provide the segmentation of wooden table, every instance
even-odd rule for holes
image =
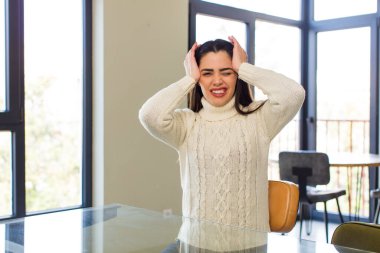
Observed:
[[[380,155],[374,154],[355,153],[351,153],[345,152],[347,153],[327,153],[329,158],[329,162],[331,167],[359,168],[357,176],[357,185],[355,193],[356,193],[354,219],[359,220],[360,203],[362,195],[360,193],[361,186],[363,175],[363,167],[374,168],[380,166]],[[351,183],[352,179],[352,170],[347,172],[347,185],[349,208],[349,216],[351,221],[351,214],[352,202],[351,195],[352,187]],[[371,216],[369,213],[369,219],[371,220]]]
[[[376,167],[380,166],[380,155],[374,154],[351,153],[350,153],[326,153],[328,154],[330,166],[337,167]]]

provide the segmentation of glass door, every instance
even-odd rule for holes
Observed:
[[[369,153],[370,90],[370,27],[349,29],[321,32],[317,33],[317,139],[317,150],[330,154],[340,152]],[[343,198],[341,206],[344,212],[355,213],[360,205],[360,215],[368,217],[369,207],[368,192],[369,188],[368,169],[364,168],[347,169],[331,168],[331,181],[329,187],[345,188],[350,192],[348,198]],[[330,201],[328,210],[336,209],[336,204]],[[321,206],[317,208],[322,210]]]
[[[255,25],[255,65],[275,71],[285,75],[300,83],[301,36],[301,32],[299,28],[290,26],[277,24],[260,20],[256,20]],[[274,179],[279,179],[278,162],[271,162],[272,158],[276,161],[280,151],[287,150],[299,150],[300,139],[299,122],[300,117],[298,113],[271,142],[269,157],[269,178]],[[256,89],[255,94],[256,99],[264,99],[265,97],[260,90]]]

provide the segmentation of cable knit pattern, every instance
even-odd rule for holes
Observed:
[[[258,250],[254,248],[267,244],[267,233],[257,232],[250,229],[242,229],[238,227],[230,226],[222,226],[216,223],[184,218],[179,234],[179,238],[183,252],[208,252],[206,253],[217,252],[267,252],[263,250]],[[196,248],[191,250],[190,250],[192,246]],[[187,248],[190,251],[186,251]]]
[[[245,207],[246,199],[246,180],[247,178],[249,182],[249,177],[250,175],[246,169],[245,170],[247,163],[247,156],[242,155],[247,151],[248,144],[244,141],[244,135],[242,131],[240,133],[240,138],[238,139],[239,143],[239,151],[240,155],[239,159],[238,176],[239,174],[238,181],[238,201],[237,205],[238,211],[238,216],[239,226],[244,226],[246,223],[246,215],[247,211]],[[242,123],[239,127],[243,128],[243,124]]]
[[[202,99],[203,108],[198,114],[188,109],[178,109],[182,100],[195,85],[195,81],[191,77],[186,77],[160,91],[147,101],[142,107],[139,114],[140,119],[144,127],[155,137],[170,145],[178,151],[180,157],[181,185],[183,190],[182,211],[185,217],[209,220],[228,225],[249,227],[261,231],[269,231],[268,194],[268,185],[267,172],[269,144],[275,136],[296,114],[303,102],[305,94],[303,88],[292,80],[282,75],[269,70],[262,69],[244,62],[239,69],[239,78],[259,88],[268,96],[268,100],[254,102],[243,110],[258,110],[248,115],[241,115],[234,109],[234,99],[222,107],[215,107],[209,104],[206,100]]]

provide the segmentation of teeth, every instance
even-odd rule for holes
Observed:
[[[225,92],[224,90],[213,90],[212,92],[217,94],[221,94]]]

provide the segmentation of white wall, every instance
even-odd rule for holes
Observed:
[[[181,211],[181,193],[177,152],[153,138],[143,129],[138,120],[138,111],[144,101],[157,91],[180,78],[184,75],[183,60],[187,50],[188,26],[188,0],[94,0],[93,6],[94,20],[94,162],[94,205],[118,203],[147,208],[161,211],[169,208],[179,215]]]

